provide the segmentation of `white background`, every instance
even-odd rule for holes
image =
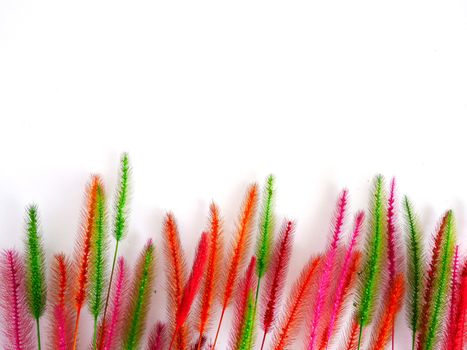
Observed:
[[[231,232],[246,185],[254,181],[262,183],[269,172],[277,175],[277,216],[297,219],[298,227],[290,279],[295,278],[309,255],[325,247],[330,218],[337,194],[344,186],[350,189],[352,211],[366,207],[371,178],[377,173],[397,177],[400,195],[408,193],[417,205],[428,238],[444,209],[453,208],[457,216],[459,237],[465,241],[467,191],[466,130],[462,122],[467,113],[467,8],[466,0],[324,1],[99,1],[1,0],[0,13],[0,246],[22,248],[24,206],[33,201],[39,205],[48,256],[61,249],[70,254],[79,225],[83,190],[90,173],[101,173],[111,194],[116,186],[119,153],[129,151],[133,168],[133,194],[130,231],[121,251],[133,261],[147,237],[153,237],[159,247],[162,218],[167,209],[176,213],[190,262],[196,238],[205,226],[208,206],[213,198],[221,205],[227,236]],[[164,282],[160,259],[151,319],[163,318]],[[397,349],[409,349],[408,331],[402,315],[397,323]]]

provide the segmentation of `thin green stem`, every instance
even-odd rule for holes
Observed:
[[[358,346],[358,350],[360,350],[361,341],[362,339],[363,324],[364,323],[360,322],[360,329],[359,333]]]
[[[108,288],[106,297],[106,301],[104,309],[103,318],[105,320],[107,310],[109,301],[111,287],[114,273],[116,262],[119,245],[119,241],[117,239],[112,263],[111,273]]]
[[[40,327],[40,322],[38,317],[36,320],[37,337],[38,345],[38,350],[41,350],[41,344]]]
[[[94,322],[93,335],[93,350],[96,350],[97,346],[97,318],[98,317],[94,318]]]
[[[416,349],[415,348],[416,333],[414,329],[412,332],[412,350]]]

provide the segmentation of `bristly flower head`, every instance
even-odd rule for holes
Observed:
[[[370,230],[367,237],[367,241],[365,247],[365,256],[363,268],[360,281],[359,295],[358,320],[361,328],[368,325],[371,321],[373,315],[380,286],[381,271],[382,267],[383,257],[385,231],[384,221],[386,214],[384,186],[384,180],[382,176],[378,175],[375,180],[372,196],[372,205],[370,215]]]
[[[88,294],[89,296],[88,300],[90,312],[95,320],[99,317],[104,305],[107,263],[106,258],[108,246],[106,200],[103,184],[99,183],[97,190],[94,224],[91,247]]]
[[[423,270],[424,258],[423,249],[422,234],[418,219],[408,198],[404,197],[403,205],[405,210],[406,226],[407,275],[408,292],[407,295],[407,317],[410,328],[412,332],[412,350],[415,346],[416,334],[419,329],[422,303],[422,296],[424,285]]]
[[[295,228],[295,224],[291,221],[285,221],[282,227],[273,252],[270,270],[266,273],[265,292],[263,293],[262,304],[262,308],[263,312],[261,320],[261,324],[264,332],[263,340],[263,344],[268,333],[273,329],[277,316],[277,312],[282,298],[282,294],[284,287],[289,263],[291,255],[293,239]]]
[[[312,312],[312,317],[310,327],[310,332],[308,344],[308,350],[314,350],[318,344],[318,332],[321,321],[322,323],[326,298],[329,294],[329,288],[331,281],[331,275],[334,269],[339,243],[341,237],[346,211],[348,190],[344,189],[338,199],[332,225],[330,245],[323,261],[323,265],[318,287],[318,290]]]
[[[125,315],[125,324],[121,348],[127,350],[134,350],[139,349],[144,332],[146,319],[149,309],[150,299],[154,278],[154,273],[155,257],[154,246],[151,239],[149,240],[139,258],[137,262],[132,288],[130,293],[130,297],[127,309]]]
[[[202,340],[204,333],[208,330],[212,320],[214,299],[218,296],[220,284],[219,281],[221,278],[221,265],[223,254],[223,240],[222,221],[219,214],[219,210],[216,204],[212,203],[210,207],[209,228],[210,243],[209,252],[209,256],[206,271],[206,275],[204,279],[199,300],[197,320],[198,320],[197,327],[199,334],[198,344]]]
[[[266,272],[269,264],[273,239],[274,224],[275,220],[273,210],[275,190],[274,185],[274,178],[272,174],[267,178],[267,182],[264,189],[263,200],[260,217],[259,233],[257,242],[256,255],[257,262],[256,267],[258,278],[262,278]]]
[[[86,299],[86,290],[88,286],[89,278],[89,268],[93,235],[97,201],[97,195],[99,186],[101,186],[101,180],[99,176],[93,176],[89,185],[88,186],[86,196],[86,206],[83,215],[83,221],[75,252],[76,250],[76,258],[75,262],[77,275],[75,287],[75,293],[74,297],[76,310],[80,310]]]
[[[101,331],[101,339],[99,339],[99,344],[102,344],[101,349],[104,350],[109,350],[114,349],[117,344],[119,339],[122,321],[124,321],[122,315],[123,306],[127,293],[128,268],[123,257],[120,257],[117,262],[116,277],[113,283],[112,294],[111,298],[109,319],[108,322],[103,323],[104,327]]]
[[[2,282],[0,285],[0,303],[2,318],[1,326],[4,337],[4,342],[1,347],[6,350],[12,350],[33,349],[32,340],[35,338],[31,335],[32,327],[32,321],[27,312],[26,298],[24,287],[24,267],[18,252],[11,250],[5,250],[0,257],[0,270],[2,278]]]
[[[41,317],[45,310],[47,297],[47,289],[45,273],[45,258],[41,235],[39,233],[39,224],[38,211],[36,205],[32,205],[27,208],[26,229],[27,230],[25,244],[26,290],[27,302],[30,314],[37,320]]]
[[[49,303],[50,307],[48,307],[50,320],[49,323],[49,345],[48,349],[53,350],[64,350],[71,349],[71,344],[73,333],[73,321],[72,308],[73,310],[71,283],[71,262],[63,253],[54,255],[51,270],[49,297]]]
[[[128,224],[128,209],[129,195],[130,179],[131,171],[129,163],[129,157],[127,153],[124,153],[121,158],[120,179],[116,195],[114,207],[114,225],[113,234],[116,240],[118,241],[122,240],[125,236]]]
[[[163,236],[164,252],[166,263],[167,286],[168,300],[167,307],[168,319],[170,330],[167,332],[172,335],[176,327],[176,316],[178,308],[182,301],[183,293],[187,278],[187,268],[185,254],[181,243],[177,225],[175,218],[172,213],[168,213],[165,219],[163,231]],[[174,345],[177,350],[183,350],[188,346],[187,331],[186,327],[182,326],[178,333],[177,338]]]
[[[432,291],[426,294],[430,298],[426,300],[424,316],[426,316],[427,323],[423,325],[420,335],[418,346],[418,350],[431,350],[436,348],[441,339],[443,324],[444,311],[446,310],[449,291],[449,282],[451,274],[452,260],[454,254],[455,240],[455,228],[454,217],[452,211],[448,211],[445,217],[446,218],[441,240],[441,244],[435,268],[433,278],[433,282],[431,285]]]

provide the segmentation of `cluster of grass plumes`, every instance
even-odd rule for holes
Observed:
[[[129,157],[126,153],[121,158],[118,182],[111,211],[103,179],[97,175],[92,176],[86,189],[84,207],[73,256],[58,252],[47,262],[38,206],[27,206],[23,252],[7,249],[0,254],[0,268],[3,280],[0,286],[1,348],[11,350],[47,349],[62,350],[88,349],[209,350],[219,348],[221,328],[229,329],[230,336],[221,342],[230,350],[271,349],[275,350],[292,349],[323,350],[334,349],[393,349],[397,335],[395,323],[404,321],[398,316],[403,308],[411,335],[405,349],[429,350],[433,349],[462,350],[465,345],[467,297],[467,262],[456,240],[455,217],[451,210],[446,211],[434,232],[431,244],[427,245],[415,210],[408,197],[398,198],[394,179],[387,185],[382,175],[375,176],[368,210],[360,210],[350,215],[349,192],[346,188],[338,195],[334,211],[330,210],[330,225],[322,229],[329,232],[329,243],[323,252],[311,255],[294,282],[287,283],[297,223],[290,218],[278,218],[275,212],[276,189],[274,176],[267,177],[263,190],[256,182],[247,187],[233,232],[225,232],[220,208],[213,202],[208,209],[205,231],[200,230],[199,242],[192,262],[188,261],[175,215],[168,211],[162,227],[162,246],[157,248],[151,239],[143,247],[133,268],[119,253],[119,245],[128,233],[131,172]],[[165,318],[149,325],[153,286],[158,279],[164,280],[167,305],[157,305],[167,311]],[[89,312],[93,332],[87,339],[83,331],[83,312]],[[229,307],[233,315],[232,323],[224,317]]]

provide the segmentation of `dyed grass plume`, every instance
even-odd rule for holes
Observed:
[[[200,350],[203,337],[208,330],[212,322],[213,306],[216,297],[218,297],[221,277],[221,264],[223,256],[223,239],[222,222],[219,214],[219,210],[216,204],[212,203],[210,206],[209,229],[209,238],[210,240],[209,255],[206,272],[203,283],[197,310],[197,330],[199,333],[198,344],[196,350]]]
[[[329,289],[331,282],[331,275],[333,271],[336,259],[342,232],[346,211],[348,190],[343,190],[337,202],[331,233],[331,240],[325,256],[323,260],[323,264],[321,274],[318,285],[318,290],[312,311],[312,315],[310,329],[308,345],[308,350],[312,350],[316,348],[318,343],[317,337],[318,338],[320,323],[323,319],[324,309],[327,295],[329,297]]]
[[[422,235],[418,219],[414,212],[412,205],[407,197],[404,197],[403,206],[405,210],[406,232],[407,270],[407,283],[408,287],[407,300],[407,318],[412,334],[412,350],[416,347],[416,336],[420,326],[420,318],[421,314],[424,280],[423,276],[424,270],[423,264],[424,262]]]
[[[119,181],[115,196],[114,208],[113,227],[112,233],[116,241],[113,256],[108,286],[106,294],[103,315],[103,323],[102,327],[105,328],[106,318],[110,295],[110,289],[112,285],[118,253],[120,241],[125,237],[128,229],[128,215],[129,197],[130,177],[131,171],[129,163],[129,157],[127,153],[125,153],[121,156],[120,165]]]
[[[231,248],[231,253],[229,258],[227,261],[227,273],[224,285],[223,294],[221,298],[221,314],[218,325],[216,334],[213,345],[213,350],[215,348],[222,323],[225,311],[231,301],[233,291],[237,288],[239,272],[246,260],[247,256],[247,252],[250,245],[252,229],[256,209],[258,190],[258,186],[254,184],[249,187],[243,203],[239,220],[237,226],[236,233]]]
[[[107,282],[107,260],[106,258],[108,246],[107,227],[107,223],[106,200],[103,185],[99,184],[97,189],[96,200],[96,208],[94,226],[94,232],[92,236],[90,262],[89,270],[88,303],[90,311],[94,321],[93,340],[93,349],[97,349],[97,339],[98,321],[104,307],[105,299],[105,286]]]
[[[330,317],[329,323],[325,330],[323,338],[323,343],[320,349],[327,348],[331,341],[334,331],[335,333],[336,323],[339,321],[340,317],[346,297],[349,293],[350,286],[353,285],[356,269],[358,268],[360,261],[360,253],[356,257],[355,252],[357,247],[359,238],[363,227],[365,215],[362,211],[357,213],[350,241],[347,248],[343,264],[338,278],[339,280],[337,287]]]
[[[165,264],[167,280],[167,292],[168,296],[167,311],[169,326],[169,334],[174,334],[176,326],[176,316],[179,308],[182,301],[184,288],[187,280],[187,270],[185,254],[181,244],[177,225],[173,215],[170,212],[165,219],[163,233],[164,253],[166,264]],[[186,349],[188,345],[188,328],[182,325],[178,330],[175,341],[175,349],[180,350]]]
[[[75,328],[73,338],[73,350],[76,350],[78,337],[79,325],[82,307],[86,300],[89,280],[89,269],[92,243],[96,210],[98,189],[101,184],[101,179],[97,176],[93,176],[86,192],[86,205],[85,210],[83,213],[83,222],[75,251],[76,279],[74,287],[74,299],[76,314]]]
[[[312,257],[306,265],[294,285],[290,294],[283,313],[277,326],[273,334],[272,350],[278,350],[287,349],[294,340],[304,319],[306,309],[305,304],[309,298],[312,290],[312,284],[315,278],[316,273],[322,257]]]
[[[265,287],[262,300],[262,310],[261,324],[263,331],[263,336],[261,346],[263,350],[267,335],[273,330],[279,306],[281,302],[289,263],[291,255],[293,239],[295,228],[295,224],[291,221],[285,221],[282,227],[276,244],[273,252],[270,270],[267,272],[266,277]]]
[[[136,266],[132,287],[130,291],[128,303],[124,316],[125,321],[122,334],[121,349],[126,350],[134,350],[139,349],[145,329],[145,325],[149,309],[150,298],[152,290],[154,278],[155,249],[152,240],[149,240],[139,257]]]
[[[14,250],[7,250],[2,252],[0,259],[0,270],[2,278],[2,282],[0,285],[0,303],[2,319],[2,331],[4,339],[3,346],[5,350],[13,350],[32,349],[34,336],[31,333],[33,326],[32,319],[28,313],[26,293],[25,288],[25,269],[18,252]]]
[[[197,249],[190,276],[184,289],[183,295],[176,314],[175,327],[171,342],[169,346],[169,350],[171,349],[174,341],[179,330],[185,323],[187,319],[196,296],[201,286],[202,279],[205,272],[209,250],[209,237],[207,233],[202,233]]]
[[[51,350],[65,350],[72,348],[73,326],[74,326],[73,319],[72,287],[71,283],[72,275],[72,265],[69,259],[62,253],[54,255],[52,262],[49,293],[49,316],[51,321],[49,323],[49,344],[48,348]]]
[[[45,272],[45,255],[41,236],[39,233],[39,226],[38,209],[34,204],[27,208],[26,228],[25,251],[25,262],[26,296],[29,312],[35,321],[36,325],[37,341],[39,350],[41,349],[40,319],[44,312],[46,307],[47,295],[47,286]]]
[[[370,215],[370,227],[365,246],[363,271],[361,275],[358,298],[357,319],[360,327],[359,334],[359,339],[357,348],[360,349],[362,337],[363,329],[371,322],[373,315],[380,287],[380,281],[383,257],[384,241],[384,219],[386,216],[384,189],[384,180],[382,176],[378,175],[375,180]]]

